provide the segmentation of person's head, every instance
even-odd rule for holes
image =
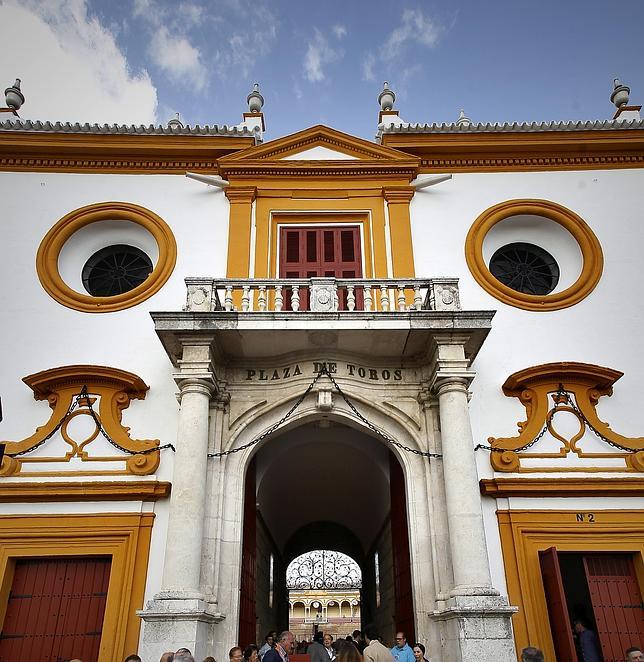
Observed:
[[[626,662],[644,662],[644,654],[640,647],[635,646],[627,649],[625,652]]]
[[[137,655],[136,654],[132,654],[127,657],[124,662],[142,662],[141,658]]]
[[[276,633],[275,631],[271,631],[267,633],[265,637],[265,641],[268,645],[272,647],[275,643]]]
[[[366,643],[368,644],[372,641],[379,639],[379,632],[374,624],[369,624],[364,627],[363,633]]]
[[[181,648],[174,653],[173,662],[195,662],[194,658],[189,650],[185,648]]]
[[[362,632],[359,630],[354,630],[352,634],[354,640],[356,641],[360,641],[362,638]]]
[[[216,662],[215,658],[211,656],[206,656],[208,657],[204,658],[203,662]]]
[[[336,658],[336,662],[362,662],[363,658],[358,649],[354,644],[346,645],[341,649]]]
[[[243,658],[243,653],[241,647],[235,646],[229,650],[229,658],[230,662],[240,662]]]
[[[247,662],[257,662],[259,658],[258,657],[258,649],[255,644],[251,644],[244,649],[243,654],[243,659]]]
[[[425,647],[424,645],[420,643],[415,643],[413,649],[414,656],[417,661],[417,662],[421,662],[424,658],[425,654]]]
[[[162,655],[159,662],[173,662],[174,656],[174,652],[166,652],[162,654]]]
[[[280,633],[279,639],[279,643],[284,650],[285,650],[287,654],[291,654],[293,651],[295,638],[292,632],[288,631],[284,631]]]
[[[522,650],[521,655],[521,662],[544,662],[544,655],[542,651],[534,647],[527,647]]]
[[[332,647],[333,639],[333,637],[329,634],[324,634],[323,639],[323,643],[324,645],[327,649]]]
[[[396,634],[396,640],[395,644],[398,648],[402,648],[406,645],[407,641],[406,640],[405,633],[399,630]]]
[[[581,619],[575,619],[573,622],[573,628],[576,633],[579,634],[585,630],[587,629],[586,626],[585,622]]]
[[[317,631],[314,635],[313,640],[320,643],[323,641],[324,633],[321,631]]]

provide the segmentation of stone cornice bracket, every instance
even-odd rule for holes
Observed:
[[[257,193],[257,188],[252,186],[235,186],[231,185],[226,188],[225,191],[226,196],[231,204],[250,204],[255,200]]]
[[[383,187],[382,191],[384,197],[388,204],[409,204],[414,197],[415,189],[412,187]]]

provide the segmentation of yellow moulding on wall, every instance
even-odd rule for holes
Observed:
[[[110,556],[111,560],[110,578],[98,662],[114,662],[137,650],[140,626],[140,620],[135,611],[143,607],[143,602],[154,513],[121,514],[4,516],[0,518],[0,628],[4,621],[16,562],[21,559],[63,557]]]
[[[633,555],[640,591],[644,592],[644,510],[593,510],[591,518],[585,508],[583,512],[550,510],[545,511],[510,510],[497,511],[501,539],[503,559],[510,603],[520,609],[513,617],[513,625],[517,654],[526,646],[535,646],[543,650],[546,660],[555,660],[554,646],[549,624],[548,610],[539,561],[539,553],[554,546],[561,552],[596,553],[629,553]]]

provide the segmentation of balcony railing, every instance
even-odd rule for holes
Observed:
[[[344,311],[350,312],[385,313],[430,310],[435,311],[460,311],[458,280],[454,278],[417,279],[352,279],[316,277],[307,279],[239,279],[196,277],[185,278],[187,289],[187,302],[184,310],[188,312],[267,312],[271,313],[308,311],[318,313]]]

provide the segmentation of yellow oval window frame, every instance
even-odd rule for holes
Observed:
[[[600,242],[582,218],[572,211],[558,204],[545,200],[518,199],[502,202],[486,210],[475,220],[468,233],[465,244],[465,255],[468,267],[478,284],[492,296],[508,305],[530,311],[553,311],[563,309],[577,304],[592,292],[600,280],[603,270],[603,255]],[[483,243],[489,231],[498,223],[512,216],[533,215],[544,217],[555,222],[570,232],[578,244],[582,254],[582,269],[578,278],[571,286],[557,293],[544,295],[531,295],[516,291],[500,282],[493,276],[484,260],[483,253]]]
[[[81,312],[102,313],[119,311],[136,305],[152,296],[167,282],[176,264],[177,248],[174,236],[169,226],[156,214],[148,209],[135,204],[120,202],[103,202],[82,207],[67,214],[50,229],[41,242],[37,253],[36,262],[37,273],[42,286],[53,299],[67,307]],[[151,233],[155,240],[158,248],[158,260],[153,270],[145,281],[130,291],[110,297],[99,297],[83,294],[69,287],[61,277],[58,267],[59,256],[65,243],[78,231],[82,228],[101,221],[128,221],[139,225]]]

